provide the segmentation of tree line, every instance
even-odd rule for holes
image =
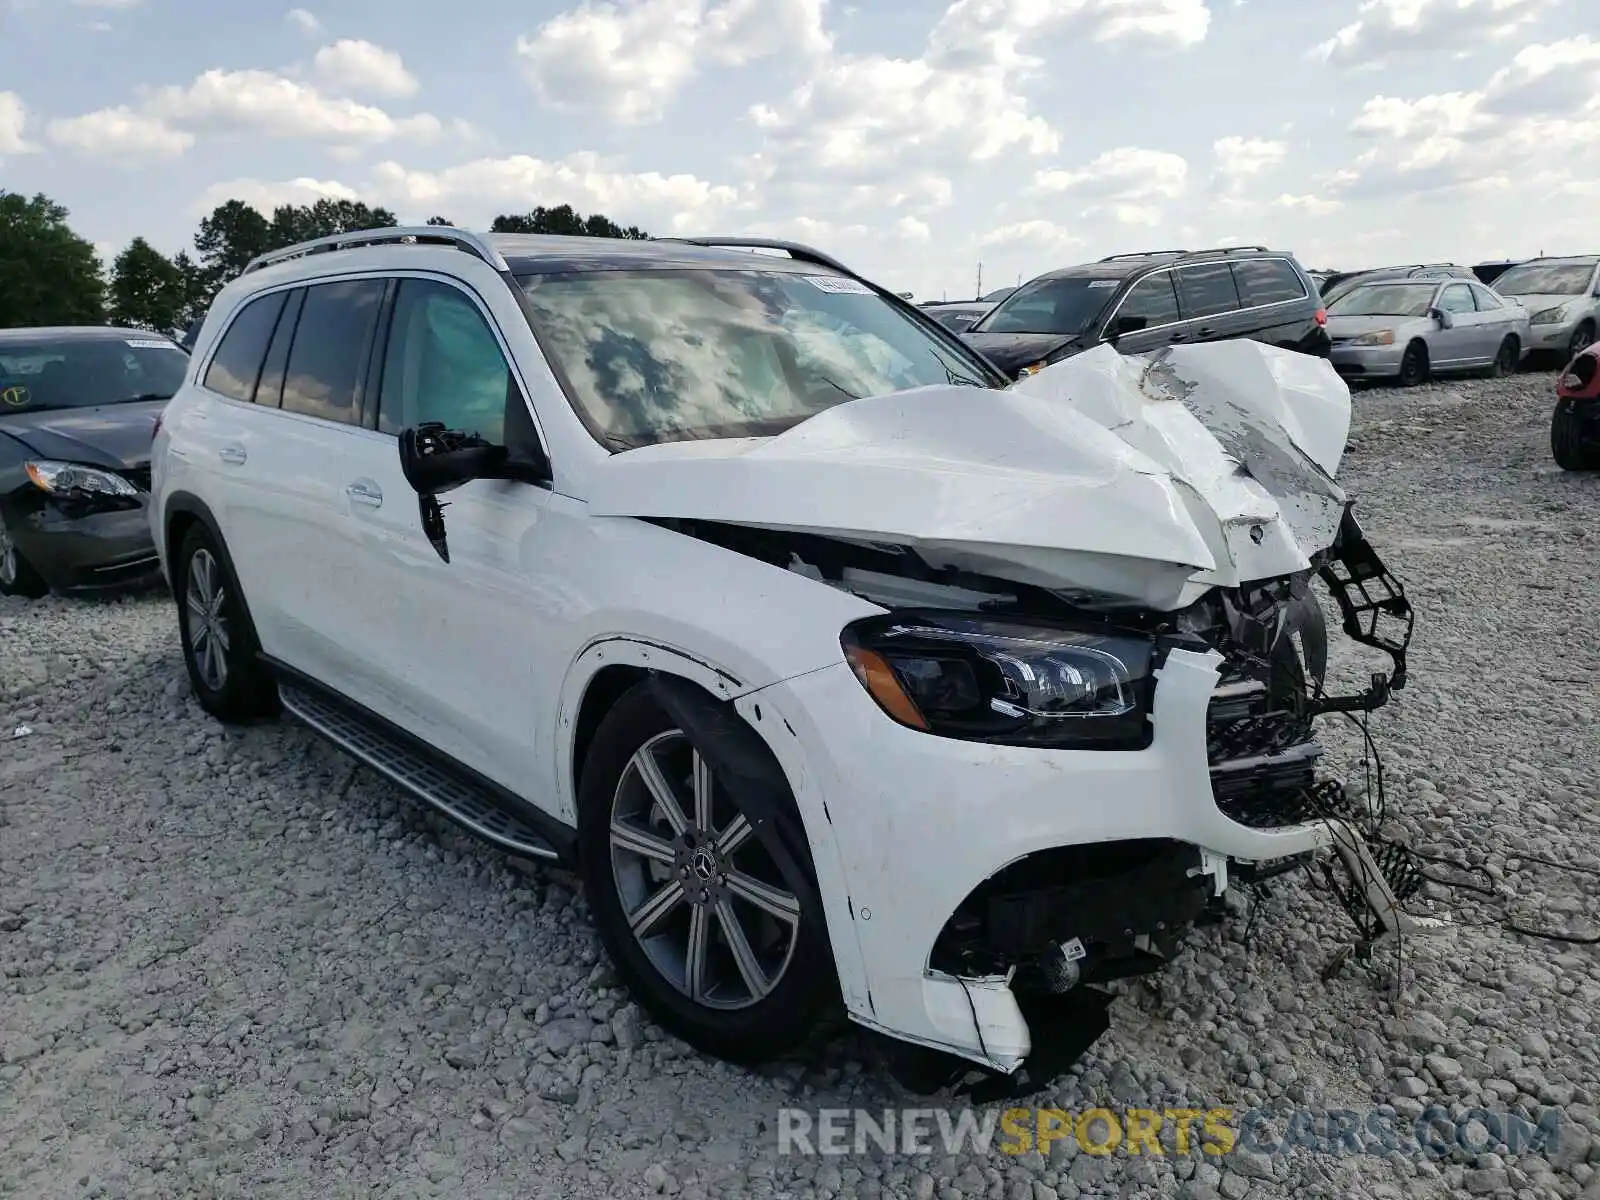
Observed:
[[[0,327],[115,324],[176,335],[205,313],[216,293],[256,256],[311,238],[398,225],[392,211],[356,201],[323,199],[307,205],[282,205],[267,216],[242,200],[227,200],[199,221],[190,249],[167,257],[142,237],[135,237],[108,265],[102,263],[93,244],[71,228],[68,209],[41,193],[30,197],[0,189]],[[636,239],[650,236],[636,226],[622,226],[600,213],[584,215],[565,204],[495,217],[491,232],[581,235]],[[452,225],[445,216],[432,216],[428,225]]]

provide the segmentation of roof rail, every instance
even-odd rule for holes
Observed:
[[[259,255],[248,263],[240,274],[245,274],[290,259],[365,245],[392,244],[447,244],[474,255],[499,271],[507,271],[509,267],[502,255],[484,238],[474,233],[448,226],[395,226],[336,234],[301,242]]]
[[[797,242],[773,239],[733,236],[713,236],[709,237],[675,237],[653,238],[652,241],[688,244],[709,248],[769,249],[786,251],[792,259],[830,268],[853,278],[860,278],[857,274],[836,259],[812,247]]]
[[[1233,246],[1219,247],[1207,250],[1190,252],[1194,254],[1202,254],[1217,253],[1226,254],[1238,252],[1262,252],[1271,253],[1270,248],[1262,245],[1239,245]]]
[[[1191,252],[1186,250],[1155,250],[1151,251],[1130,252],[1110,255],[1101,258],[1099,262],[1108,262],[1153,257],[1164,255],[1176,255],[1181,256]]]

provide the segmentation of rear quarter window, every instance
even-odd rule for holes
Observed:
[[[1186,318],[1196,318],[1223,314],[1239,309],[1240,301],[1230,264],[1225,261],[1178,269],[1175,273],[1178,281],[1179,294]]]
[[[1307,290],[1291,264],[1281,259],[1252,259],[1232,263],[1232,269],[1241,307],[1253,307],[1287,302],[1306,298]]]

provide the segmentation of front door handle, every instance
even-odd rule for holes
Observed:
[[[383,500],[381,490],[374,484],[363,482],[356,482],[347,486],[346,493],[354,503],[374,508],[381,507]]]
[[[243,465],[247,459],[247,453],[243,446],[235,444],[222,446],[219,450],[219,457],[224,464],[231,465]]]
[[[1196,332],[1200,338],[1210,338],[1215,336],[1215,330],[1211,327],[1200,327]]]

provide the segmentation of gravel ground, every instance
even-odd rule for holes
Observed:
[[[905,1103],[860,1040],[847,1034],[802,1061],[756,1075],[706,1061],[649,1025],[616,989],[571,880],[471,843],[290,723],[225,733],[189,701],[169,602],[141,599],[0,605],[0,1195],[25,1197],[156,1196],[784,1196],[1049,1197],[1169,1195],[1243,1197],[1499,1195],[1600,1197],[1600,999],[1595,949],[1515,936],[1492,923],[1494,905],[1461,895],[1450,906],[1469,925],[1441,942],[1410,941],[1402,970],[1388,957],[1318,978],[1351,927],[1326,893],[1299,876],[1280,882],[1257,916],[1196,933],[1184,958],[1156,982],[1124,989],[1110,1035],[1041,1104],[1384,1110],[1405,1126],[1427,1106],[1565,1111],[1559,1142],[1543,1154],[1495,1153],[1483,1128],[1451,1157],[1331,1155],[1300,1147],[1278,1155],[1093,1156],[1060,1141],[1048,1155],[781,1157],[774,1134],[780,1105],[879,1109]],[[1533,867],[1519,853],[1600,867],[1600,740],[1596,740],[1600,479],[1565,476],[1551,465],[1546,431],[1554,380],[1541,374],[1357,395],[1357,426],[1345,474],[1369,531],[1420,607],[1411,685],[1372,724],[1385,752],[1394,821],[1419,847],[1462,854],[1504,881],[1523,923],[1593,932],[1598,876]],[[1364,664],[1335,645],[1336,666],[1350,678]],[[1339,732],[1329,744],[1346,757],[1356,742]]]

